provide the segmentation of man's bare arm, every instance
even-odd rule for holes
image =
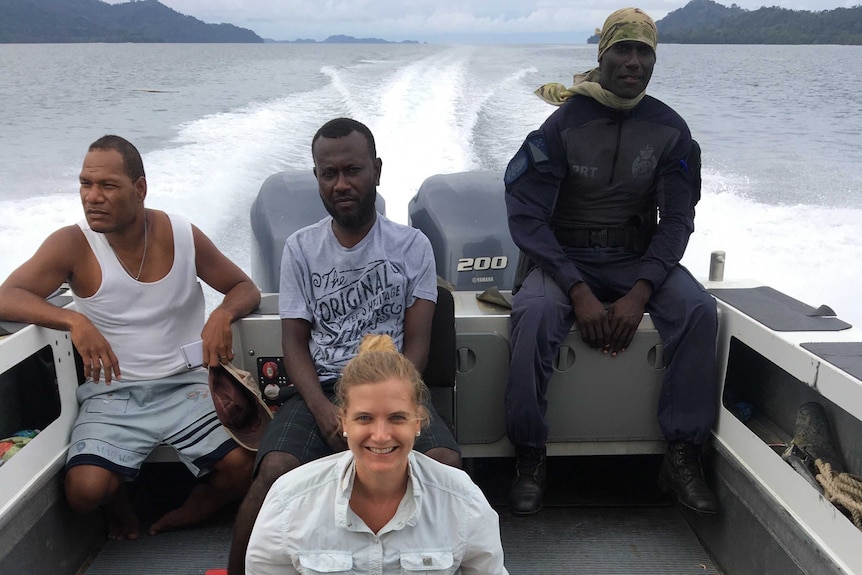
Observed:
[[[192,225],[196,255],[195,259],[197,274],[203,281],[224,295],[222,303],[212,311],[201,333],[203,344],[203,359],[205,365],[212,365],[223,359],[233,360],[231,324],[256,309],[260,302],[260,291],[243,271],[220,251],[207,236],[196,227]]]
[[[68,226],[60,229],[50,235],[31,258],[10,274],[0,287],[0,319],[34,324],[50,328],[69,331],[73,344],[82,357],[85,377],[98,382],[103,371],[106,384],[121,376],[119,363],[108,342],[90,321],[79,312],[56,307],[44,299],[53,293],[65,282],[73,279],[76,267],[87,253],[86,239],[76,226]]]
[[[411,361],[420,373],[424,370],[427,364],[430,346],[432,324],[435,307],[435,303],[429,300],[417,298],[412,306],[406,310],[404,321],[404,336],[403,355]]]
[[[340,433],[339,410],[323,393],[314,363],[309,350],[309,342],[311,334],[311,327],[308,321],[301,319],[282,319],[282,346],[285,370],[289,380],[297,389],[317,422],[323,437],[334,451],[340,451],[346,448],[346,443]]]
[[[32,323],[50,328],[68,330],[78,314],[67,310],[58,311],[56,307],[48,303],[45,298],[50,295],[72,276],[73,264],[69,248],[75,246],[74,231],[70,226],[56,231],[47,238],[32,257],[12,272],[0,287],[0,318],[9,321]]]

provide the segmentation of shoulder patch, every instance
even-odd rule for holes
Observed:
[[[529,151],[533,164],[538,167],[551,161],[548,156],[547,144],[543,135],[539,134],[533,134],[528,137],[525,143],[525,146]]]
[[[506,170],[504,178],[504,184],[509,185],[518,179],[527,171],[528,163],[527,152],[523,146],[510,161]]]
[[[505,173],[504,180],[506,185],[511,184],[524,174],[531,166],[540,172],[547,172],[551,170],[546,140],[544,136],[541,132],[537,131],[529,135],[519,150],[510,162]]]

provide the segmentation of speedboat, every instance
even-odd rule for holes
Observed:
[[[647,313],[630,347],[614,359],[587,347],[574,327],[559,350],[549,388],[549,477],[544,509],[530,517],[513,517],[506,509],[506,494],[514,473],[513,450],[505,436],[503,400],[509,360],[509,301],[519,254],[507,231],[501,174],[490,171],[435,175],[427,178],[409,204],[409,224],[424,231],[433,245],[440,284],[429,370],[424,374],[437,410],[451,426],[463,452],[464,466],[499,512],[507,568],[512,574],[699,573],[793,575],[862,573],[862,532],[816,481],[790,462],[801,407],[817,403],[827,419],[830,441],[846,472],[862,473],[862,331],[839,319],[827,306],[811,307],[758,280],[724,280],[718,256],[703,284],[718,301],[719,319],[717,374],[721,395],[717,423],[704,459],[707,479],[720,501],[721,513],[706,518],[686,509],[656,487],[658,465],[666,447],[655,417],[664,365],[663,344]],[[202,573],[227,566],[233,509],[201,526],[131,541],[107,541],[104,516],[74,514],[63,499],[62,470],[76,413],[75,389],[82,379],[80,361],[67,333],[34,325],[4,324],[0,339],[0,439],[25,428],[40,432],[0,467],[0,574]],[[234,325],[235,364],[253,373],[274,410],[283,387],[291,385],[284,374],[277,297],[281,251],[288,234],[325,216],[311,171],[275,173],[264,182],[250,213],[253,236],[252,277],[264,293],[260,308]],[[137,493],[145,509],[176,496],[189,481],[168,448],[157,448],[145,465]],[[50,299],[58,306],[75,305],[61,292]],[[378,198],[377,209],[385,213],[385,200]]]

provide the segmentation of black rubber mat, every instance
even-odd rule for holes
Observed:
[[[623,457],[553,457],[549,459],[546,505],[537,515],[517,518],[508,512],[505,502],[514,467],[513,458],[466,460],[465,466],[486,494],[500,516],[501,535],[508,570],[513,575],[626,575],[633,574],[660,575],[719,574],[676,505],[655,486],[661,456],[630,455]],[[150,536],[143,533],[137,541],[108,541],[83,575],[204,575],[208,569],[224,569],[227,563],[235,509],[227,509],[206,525],[186,530]],[[180,494],[159,499],[146,481],[136,495],[140,515],[148,521],[177,503]]]
[[[227,564],[236,505],[227,507],[207,523],[189,529],[150,536],[146,534],[146,529],[164,513],[179,506],[194,486],[195,480],[180,463],[162,463],[158,464],[145,464],[136,482],[131,486],[130,493],[135,510],[142,524],[140,537],[134,541],[108,541],[83,575],[201,575],[210,569],[225,569]]]
[[[624,457],[613,456],[549,457],[547,461],[547,483],[544,500],[547,507],[616,507],[670,505],[672,500],[656,486],[662,455],[629,455]],[[465,469],[482,489],[488,499],[495,506],[506,506],[509,489],[514,476],[515,463],[513,458],[489,458],[465,461]]]
[[[623,575],[632,574],[663,575],[720,574],[676,506],[627,508],[577,507],[548,507],[531,517],[513,517],[505,507],[499,509],[501,532],[507,567],[511,575]],[[138,541],[109,542],[87,570],[85,575],[118,575],[134,573],[144,575],[203,575],[207,570],[226,567],[231,535],[230,521],[221,521],[204,527],[154,536],[143,535]]]
[[[530,517],[514,517],[504,509],[498,509],[507,569],[511,575],[691,575],[695,574],[716,575],[720,573],[676,507],[640,507],[636,508],[547,508]]]
[[[862,342],[812,342],[800,344],[803,348],[818,356],[858,379],[862,380]]]
[[[834,312],[826,306],[814,308],[770,287],[762,286],[754,288],[722,288],[708,290],[711,294],[775,331],[836,331],[850,328],[852,325],[834,317]]]
[[[232,533],[232,517],[192,529],[149,536],[143,533],[137,541],[109,541],[84,573],[87,575],[204,575],[208,569],[223,569],[227,567],[227,563]]]

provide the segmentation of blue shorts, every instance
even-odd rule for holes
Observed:
[[[72,432],[66,468],[78,465],[96,465],[130,478],[136,477],[144,461],[153,449],[160,444],[170,445],[177,451],[179,458],[197,478],[212,470],[212,466],[237,446],[218,420],[208,387],[206,370],[200,369],[157,380],[126,382],[114,380],[109,387],[102,383],[87,382],[77,389],[79,413]]]

